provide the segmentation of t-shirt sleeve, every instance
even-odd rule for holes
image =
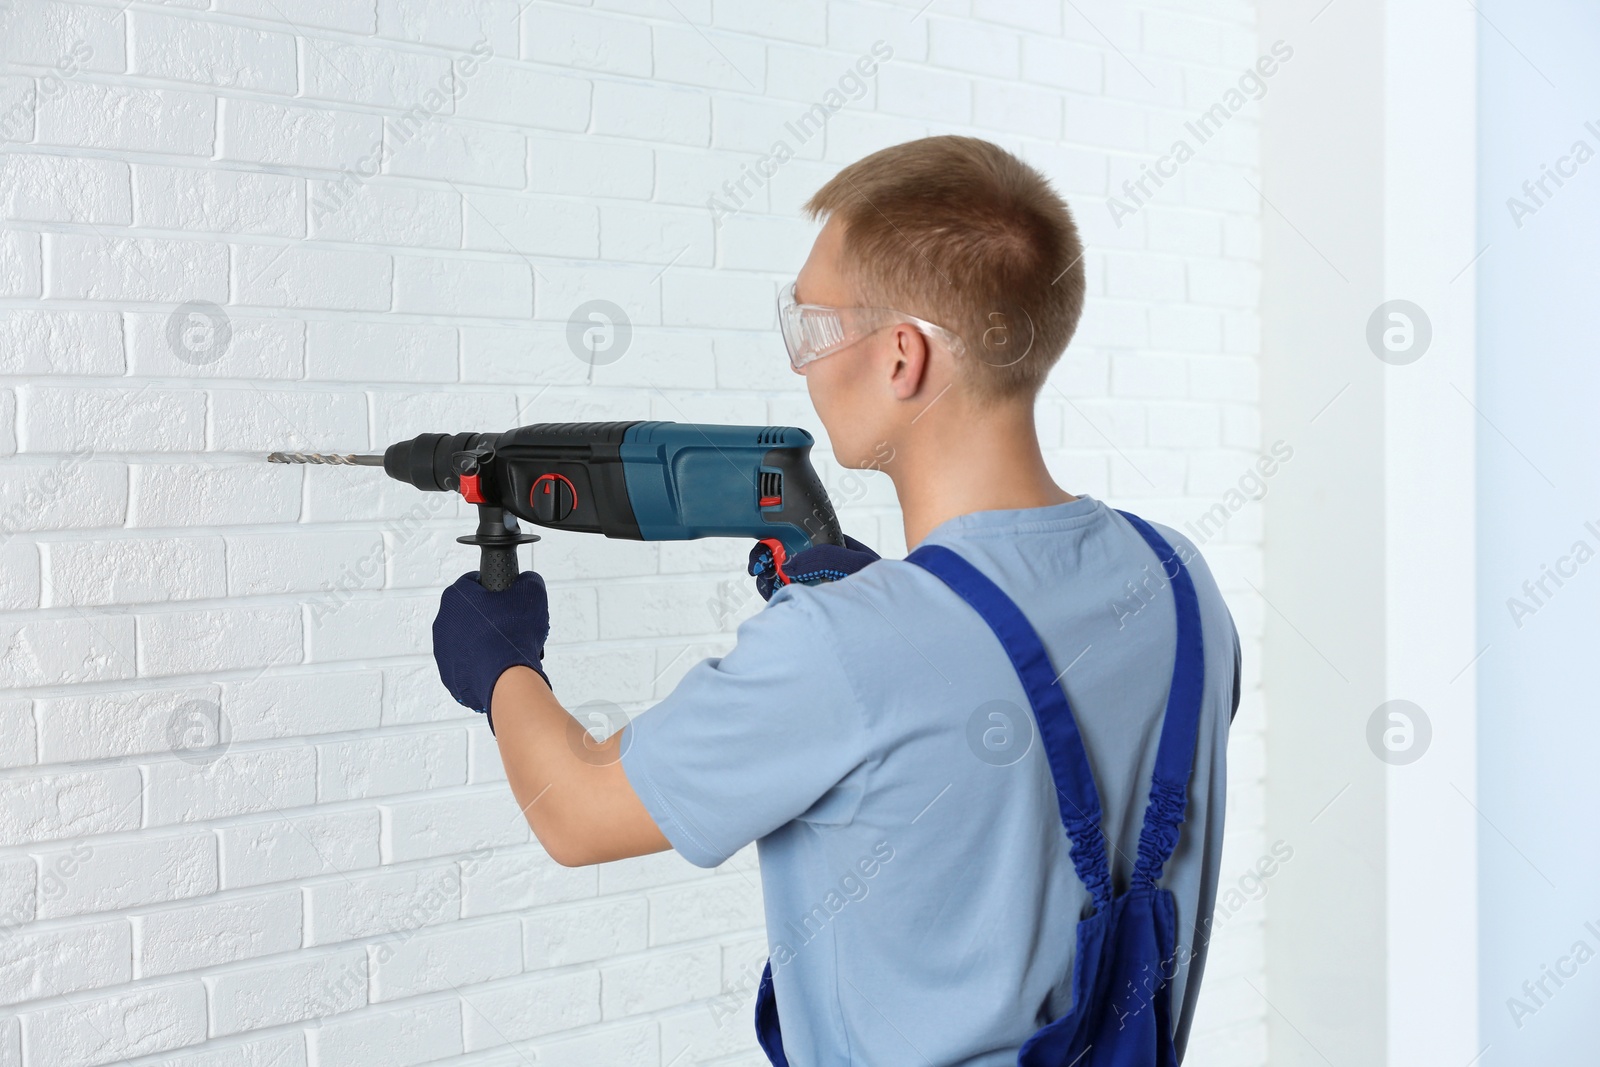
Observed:
[[[631,784],[669,843],[690,862],[702,867],[717,866],[740,849],[805,813],[865,759],[865,730],[859,707],[809,589],[785,587],[759,612],[738,627],[736,646],[725,656],[706,659],[691,669],[670,695],[626,726],[621,761]]]

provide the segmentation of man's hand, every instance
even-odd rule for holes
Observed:
[[[490,593],[479,584],[477,571],[465,574],[444,592],[433,627],[434,656],[444,685],[458,702],[476,711],[488,714],[495,683],[508,668],[521,665],[538,672],[548,686],[548,677],[541,664],[550,625],[546,589],[541,575],[531,571],[521,573],[509,590]]]
[[[789,583],[811,584],[843,578],[860,570],[881,558],[875,551],[846,534],[846,546],[817,545],[798,553],[783,562],[780,567],[775,562],[771,548],[766,543],[757,543],[750,555],[748,573],[755,577],[758,591],[764,600],[769,600],[779,587]]]

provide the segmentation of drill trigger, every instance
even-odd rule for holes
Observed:
[[[760,539],[759,543],[767,547],[772,554],[774,570],[781,585],[791,584],[791,580],[783,568],[787,558],[786,550],[781,541],[775,538]]]

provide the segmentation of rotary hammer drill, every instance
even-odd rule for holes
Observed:
[[[845,544],[833,507],[810,461],[813,436],[800,428],[708,425],[645,421],[530,425],[498,433],[426,434],[390,445],[382,456],[273,452],[269,462],[381,466],[389,476],[423,490],[456,492],[479,509],[476,533],[456,539],[481,548],[479,582],[490,591],[509,589],[519,573],[517,547],[540,538],[519,528],[518,518],[540,526],[639,540],[685,540],[706,537],[752,537],[770,548],[781,581],[788,582],[782,566],[788,557],[815,544]]]

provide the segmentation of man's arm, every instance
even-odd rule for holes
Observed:
[[[491,705],[495,733],[510,786],[533,832],[550,856],[564,866],[575,867],[654,853],[672,848],[638,797],[621,766],[621,730],[600,744],[561,706],[540,674],[525,666],[515,666],[503,672],[494,686]]]

